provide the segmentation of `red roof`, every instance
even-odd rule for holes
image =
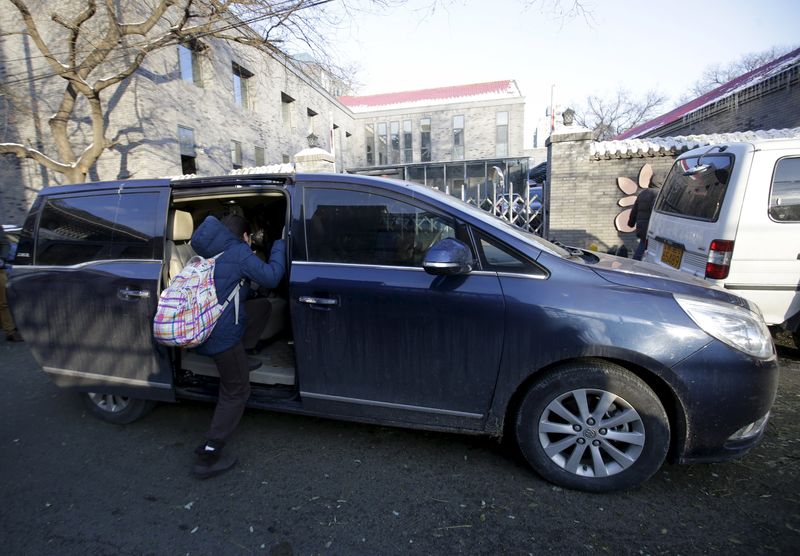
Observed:
[[[413,102],[439,100],[453,98],[459,98],[506,92],[512,87],[513,80],[491,82],[426,89],[411,91],[360,96],[339,96],[339,101],[346,106],[350,107],[357,106],[382,106]]]
[[[616,140],[622,140],[637,137],[647,132],[674,122],[686,115],[706,105],[723,98],[736,91],[756,84],[774,75],[793,62],[800,60],[800,48],[797,49],[762,66],[742,75],[667,113],[630,129],[614,138]]]

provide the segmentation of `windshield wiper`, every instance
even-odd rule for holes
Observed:
[[[582,257],[584,253],[582,250],[577,248],[568,246],[557,240],[554,240],[550,242],[568,252],[571,257],[576,257],[574,256]]]

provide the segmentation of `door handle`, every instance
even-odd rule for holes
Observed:
[[[325,306],[329,307],[338,305],[338,299],[306,296],[302,296],[299,298],[299,302],[304,304]]]
[[[150,297],[150,292],[147,290],[137,290],[126,287],[118,290],[118,297],[124,300],[130,300],[136,298],[141,298],[146,299]]]

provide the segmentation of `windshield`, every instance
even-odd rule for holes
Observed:
[[[655,211],[705,221],[714,221],[718,219],[728,185],[734,158],[730,155],[717,153],[678,160],[673,166],[656,203]]]
[[[571,255],[569,251],[537,235],[522,229],[511,224],[507,221],[497,217],[471,204],[465,202],[453,196],[434,189],[410,182],[404,182],[404,184],[427,195],[446,199],[447,203],[455,205],[459,209],[492,226],[501,228],[505,232],[531,244],[540,249],[563,258],[570,258]]]

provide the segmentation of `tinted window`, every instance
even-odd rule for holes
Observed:
[[[800,221],[800,158],[787,158],[778,161],[773,178],[770,196],[770,202],[769,215],[775,220],[779,221],[796,222]]]
[[[157,200],[158,193],[119,194],[82,197],[48,199],[45,204],[39,224],[36,263],[40,265],[69,265],[104,259],[152,259],[154,255]]]
[[[453,221],[401,201],[365,192],[334,190],[311,189],[306,191],[306,232],[309,261],[400,266],[421,266],[425,253],[432,244],[441,239],[456,236]]]
[[[715,154],[689,158],[678,161],[672,168],[656,204],[656,211],[707,221],[717,221],[724,199],[733,163],[733,157]]]
[[[478,236],[482,254],[482,265],[485,270],[520,274],[541,275],[545,273],[534,263],[493,239],[492,239],[479,232]]]

